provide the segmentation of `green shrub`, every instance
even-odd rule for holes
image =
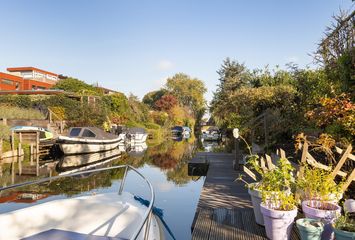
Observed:
[[[2,110],[0,113],[0,120],[1,118],[12,119],[45,119],[45,116],[39,111],[34,109],[22,108],[14,106],[12,106],[0,105],[0,106]]]

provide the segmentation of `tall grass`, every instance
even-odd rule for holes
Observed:
[[[40,111],[33,109],[21,108],[13,106],[0,105],[0,119],[6,118],[7,119],[45,119],[45,117]]]

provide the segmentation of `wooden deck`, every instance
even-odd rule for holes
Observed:
[[[244,183],[239,181],[233,182],[240,174],[246,175],[241,171],[237,171],[233,169],[233,165],[234,155],[225,153],[198,153],[196,159],[206,158],[209,163],[209,167],[203,188],[202,190],[192,226],[192,239],[196,240],[219,239],[227,240],[228,239],[241,239],[245,240],[260,239],[258,240],[267,239],[264,227],[257,225],[254,219],[254,215],[251,200]],[[292,235],[292,239],[299,239],[297,230],[294,228]],[[252,182],[252,179],[247,176],[243,178],[248,182]]]

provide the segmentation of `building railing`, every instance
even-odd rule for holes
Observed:
[[[73,173],[65,174],[52,177],[44,178],[36,180],[20,183],[0,188],[0,192],[11,189],[32,185],[39,184],[52,181],[63,178],[77,176],[88,173],[92,173],[111,170],[116,169],[125,168],[124,176],[120,185],[118,192],[119,195],[121,195],[124,188],[128,172],[130,170],[134,171],[137,174],[146,182],[149,187],[151,196],[147,210],[144,215],[141,223],[130,239],[132,240],[136,240],[142,231],[145,225],[144,239],[142,239],[147,240],[149,236],[149,232],[150,224],[153,212],[153,207],[155,199],[155,194],[152,185],[147,178],[142,175],[138,170],[133,167],[129,165],[119,165],[115,166],[103,168],[80,171]]]

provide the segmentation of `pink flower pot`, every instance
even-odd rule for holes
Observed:
[[[264,226],[264,221],[263,216],[260,210],[260,205],[262,201],[262,196],[260,191],[256,189],[253,189],[249,188],[248,191],[249,195],[250,194],[252,202],[254,214],[256,223],[260,225]]]
[[[323,202],[316,200],[311,200],[309,201],[303,201],[302,204],[302,209],[306,217],[309,218],[321,220],[324,224],[324,230],[322,234],[322,240],[334,239],[332,224],[341,213],[341,207],[336,204],[328,202]],[[320,208],[323,207],[326,206],[328,210],[322,209]]]
[[[266,234],[269,239],[276,240],[283,240],[290,239],[294,219],[297,215],[297,207],[293,210],[289,211],[283,211],[271,209],[267,207],[263,204],[261,204],[260,207],[262,214],[263,214],[266,233]]]

